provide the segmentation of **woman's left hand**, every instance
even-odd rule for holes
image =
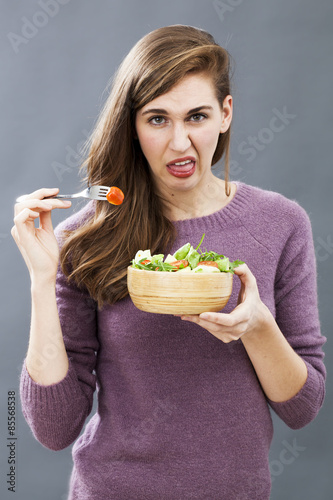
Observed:
[[[260,298],[256,280],[254,276],[246,264],[242,264],[234,270],[235,274],[239,276],[241,282],[241,286],[238,298],[238,305],[231,313],[207,312],[197,315],[181,316],[181,319],[193,322],[199,325],[207,330],[223,342],[228,343],[234,340],[238,340],[244,335],[248,336],[256,332],[264,331],[275,321],[269,310],[263,303]]]

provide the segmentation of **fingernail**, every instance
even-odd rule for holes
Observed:
[[[63,203],[64,205],[69,206],[71,205],[71,202],[67,200],[64,200]]]
[[[209,317],[210,316],[206,313],[201,313],[200,316],[200,318],[205,320],[206,318],[206,321]]]

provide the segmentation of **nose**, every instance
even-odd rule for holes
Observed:
[[[169,146],[171,150],[179,152],[185,152],[191,145],[191,140],[189,136],[189,131],[184,123],[176,123],[172,128],[170,134],[171,134],[169,142]]]

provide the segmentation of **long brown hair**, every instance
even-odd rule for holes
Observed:
[[[227,51],[216,43],[209,33],[191,26],[175,25],[157,29],[143,37],[131,50],[120,66],[114,78],[109,96],[103,108],[88,142],[89,150],[82,167],[86,170],[86,180],[89,185],[117,186],[123,190],[126,198],[120,207],[98,200],[92,215],[78,228],[66,234],[60,256],[63,272],[80,286],[84,286],[100,307],[105,303],[111,304],[127,296],[126,273],[127,267],[138,250],[150,248],[153,253],[166,251],[175,239],[174,225],[163,214],[163,204],[156,191],[148,165],[136,138],[134,125],[136,112],[152,100],[167,92],[190,72],[205,72],[212,78],[221,107],[225,97],[230,94],[230,57]],[[226,191],[229,196],[228,180],[230,129],[221,135],[211,165],[218,162],[224,154]]]

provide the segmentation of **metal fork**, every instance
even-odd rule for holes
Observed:
[[[85,198],[97,200],[106,200],[106,196],[111,187],[104,186],[91,186],[82,191],[78,193],[70,194],[59,194],[54,196],[43,198],[46,199],[51,198],[62,199]],[[23,195],[16,199],[16,202],[21,202],[25,200],[27,195]]]

